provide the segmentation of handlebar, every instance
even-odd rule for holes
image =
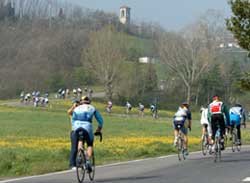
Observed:
[[[99,136],[100,138],[100,142],[102,142],[103,137],[101,132],[95,132],[94,134],[95,136]]]

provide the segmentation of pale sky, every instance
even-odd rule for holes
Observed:
[[[193,22],[201,15],[202,15],[209,9],[220,10],[227,18],[230,14],[230,8],[227,2],[229,0],[70,0],[70,2],[79,4],[87,8],[103,10],[103,11],[115,13],[118,15],[120,6],[125,5],[129,6],[131,9],[131,16],[132,21],[139,22],[143,21],[150,22],[156,22],[164,27],[169,30],[179,30],[184,27],[184,26]]]

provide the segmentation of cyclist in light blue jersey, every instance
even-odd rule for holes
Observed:
[[[89,160],[91,159],[93,152],[93,146],[94,138],[92,121],[93,117],[95,117],[97,121],[98,125],[96,132],[101,132],[103,125],[103,119],[101,115],[97,109],[94,106],[90,105],[91,102],[89,98],[85,96],[82,97],[81,105],[74,107],[71,108],[68,112],[72,117],[72,124],[73,136],[71,154],[71,159],[70,157],[71,165],[75,165],[77,163],[71,161],[76,161],[75,160],[75,158],[77,153],[77,149],[79,137],[78,135],[80,130],[81,131],[82,131],[85,140],[87,144],[87,159],[86,166],[89,172],[90,170],[91,172],[91,166]]]
[[[233,128],[236,127],[237,129],[238,144],[241,145],[241,121],[243,121],[243,125],[245,126],[246,116],[245,117],[245,112],[241,104],[235,104],[234,106],[230,108],[229,112],[230,118],[231,133],[232,135]]]

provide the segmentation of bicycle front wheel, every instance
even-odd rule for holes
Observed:
[[[92,182],[94,180],[95,172],[95,160],[94,153],[93,151],[92,158],[90,160],[90,164],[92,165],[91,169],[92,167],[92,171],[87,173],[90,175],[89,176],[89,178]]]
[[[86,163],[84,152],[81,150],[79,150],[77,154],[77,159],[76,157],[77,165],[76,171],[77,177],[77,179],[79,183],[83,183],[85,176],[85,161]]]

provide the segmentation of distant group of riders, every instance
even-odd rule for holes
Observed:
[[[49,93],[47,92],[46,91],[44,95],[42,95],[40,91],[34,91],[30,93],[25,93],[23,90],[20,95],[20,102],[25,104],[26,105],[30,104],[32,103],[34,107],[39,107],[37,106],[45,107],[49,105]]]

